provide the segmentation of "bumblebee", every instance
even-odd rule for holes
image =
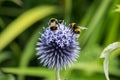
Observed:
[[[84,30],[88,28],[80,26],[79,25],[75,23],[72,23],[69,25],[71,30],[72,30],[74,36],[75,35],[77,37],[79,37],[81,30]]]
[[[81,32],[80,27],[79,25],[75,23],[72,23],[69,25],[71,30],[72,30],[73,34],[80,34],[80,30]]]
[[[58,25],[58,20],[54,18],[51,18],[49,21],[48,25],[49,25],[51,31],[55,32],[58,28],[59,24]]]

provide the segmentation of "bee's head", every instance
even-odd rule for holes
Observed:
[[[58,20],[54,18],[51,18],[49,21],[48,25],[50,26],[54,25],[52,26],[58,25]]]
[[[58,19],[52,18],[51,17],[50,22],[56,22],[57,20]]]
[[[68,26],[71,26],[69,27],[75,29],[80,26],[77,25],[79,24],[74,23],[72,23]]]

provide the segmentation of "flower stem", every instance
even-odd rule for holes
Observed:
[[[60,80],[60,78],[59,69],[57,69],[55,70],[56,80]]]

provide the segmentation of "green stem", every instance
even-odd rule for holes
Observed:
[[[59,69],[57,69],[55,70],[56,80],[60,80],[60,78]]]

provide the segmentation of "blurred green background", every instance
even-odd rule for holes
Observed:
[[[41,65],[37,59],[35,50],[37,39],[41,36],[37,33],[39,32],[43,32],[43,27],[47,27],[48,23],[48,20],[51,18],[63,19],[66,21],[67,25],[72,22],[75,22],[82,26],[84,26],[88,28],[88,30],[82,31],[80,36],[79,39],[81,49],[80,56],[77,62],[74,63],[71,67],[61,71],[61,76],[62,80],[106,80],[104,75],[103,66],[103,59],[100,59],[99,57],[103,49],[109,44],[116,41],[120,41],[120,12],[116,12],[115,9],[116,9],[116,5],[120,4],[120,0],[0,0],[0,80],[55,80],[54,71],[46,68]],[[112,56],[110,59],[109,69],[110,77],[111,80],[120,80],[120,51],[116,51]]]

